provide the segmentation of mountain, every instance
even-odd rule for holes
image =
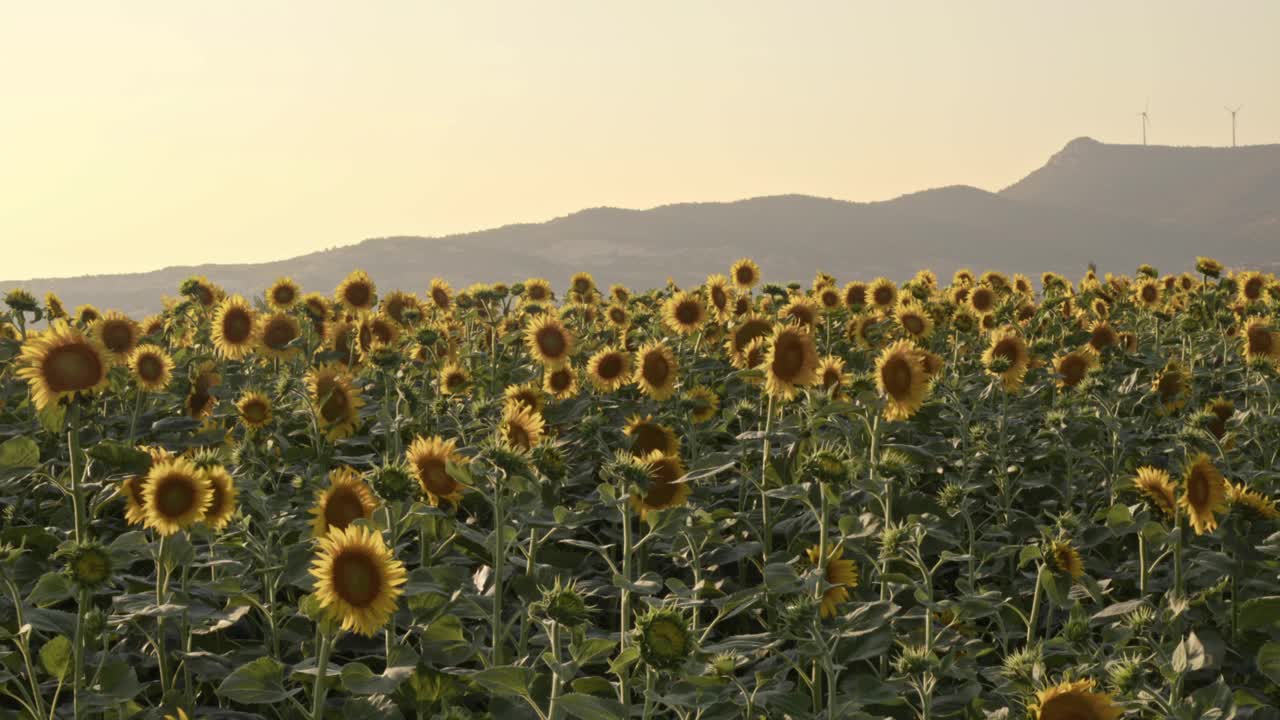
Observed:
[[[1210,254],[1231,265],[1280,269],[1280,145],[1233,148],[1186,148],[1105,144],[1084,137],[1068,143],[1041,168],[997,194],[966,186],[936,188],[881,202],[861,203],[799,195],[770,196],[725,203],[682,203],[641,210],[593,208],[541,223],[521,224],[444,237],[386,237],[270,263],[174,267],[144,273],[0,282],[0,291],[21,285],[35,292],[56,291],[68,305],[91,302],[102,309],[115,308],[136,316],[158,309],[161,295],[174,293],[184,277],[202,273],[234,293],[258,294],[280,275],[290,275],[306,289],[329,293],[352,268],[365,268],[384,291],[397,288],[421,293],[432,277],[444,277],[457,287],[480,281],[516,281],[539,275],[562,287],[574,271],[588,270],[602,283],[620,282],[639,289],[661,283],[670,276],[680,283],[695,283],[746,255],[758,260],[768,281],[808,281],[820,267],[843,280],[884,276],[902,280],[926,266],[947,277],[960,266],[1030,273],[1053,269],[1077,277],[1090,261],[1105,270],[1129,272],[1144,261],[1172,271],[1188,268],[1196,254]]]

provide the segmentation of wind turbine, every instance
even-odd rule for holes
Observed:
[[[1142,141],[1144,146],[1147,145],[1147,129],[1149,122],[1149,102],[1142,112],[1138,114],[1141,118],[1142,124]]]
[[[1242,107],[1243,106],[1237,106],[1236,108],[1224,107],[1231,115],[1232,133],[1232,148],[1236,147],[1236,126],[1237,114]]]

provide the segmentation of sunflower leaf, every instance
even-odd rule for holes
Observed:
[[[560,698],[560,704],[570,715],[581,720],[622,720],[627,717],[626,709],[615,700],[581,693],[568,693]]]

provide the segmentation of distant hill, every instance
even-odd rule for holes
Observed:
[[[1033,273],[1052,269],[1077,277],[1090,261],[1103,269],[1128,272],[1144,261],[1173,271],[1188,268],[1195,254],[1210,254],[1231,265],[1280,269],[1280,145],[1233,148],[1185,148],[1105,144],[1084,137],[1070,142],[1044,166],[998,194],[966,186],[937,188],[881,202],[860,203],[798,195],[763,197],[727,203],[683,203],[642,210],[593,208],[541,223],[521,224],[444,237],[386,237],[270,263],[176,267],[145,273],[0,282],[0,291],[20,285],[38,293],[55,290],[69,306],[85,302],[138,315],[158,309],[160,296],[173,293],[186,276],[204,274],[233,292],[256,295],[282,274],[291,276],[306,289],[330,292],[353,267],[368,270],[383,291],[399,288],[421,293],[432,277],[444,277],[457,287],[480,281],[517,281],[532,276],[546,277],[562,288],[575,270],[590,270],[601,283],[621,282],[637,289],[660,284],[669,276],[681,283],[698,282],[743,256],[755,258],[770,281],[808,281],[820,267],[843,280],[884,276],[901,280],[928,266],[946,278],[959,267]]]

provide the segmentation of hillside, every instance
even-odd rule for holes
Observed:
[[[184,277],[202,273],[233,292],[256,293],[286,273],[307,288],[329,292],[351,268],[366,268],[384,291],[397,288],[421,292],[432,277],[441,276],[459,287],[473,282],[546,277],[561,287],[575,270],[590,270],[601,282],[643,287],[661,283],[669,276],[682,283],[696,282],[745,255],[757,259],[770,281],[808,280],[817,266],[843,279],[885,276],[902,279],[925,266],[947,276],[960,265],[1027,272],[1051,269],[1077,276],[1090,261],[1107,270],[1130,271],[1140,262],[1162,257],[1170,268],[1185,268],[1195,254],[1211,254],[1230,264],[1275,267],[1280,258],[1280,145],[1228,149],[1109,145],[1085,138],[1072,141],[1043,167],[997,194],[964,185],[933,189],[881,202],[863,203],[796,195],[764,197],[726,203],[684,203],[643,210],[593,208],[541,223],[515,225],[439,238],[387,237],[271,263],[167,268],[145,273],[0,283],[0,291],[19,284],[39,293],[53,289],[69,304],[88,302],[136,315],[156,310],[161,294],[173,294]]]

